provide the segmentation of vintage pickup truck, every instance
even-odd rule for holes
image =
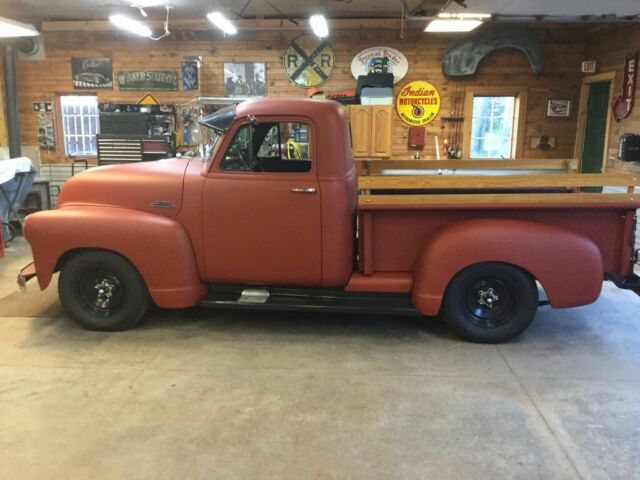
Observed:
[[[604,279],[614,280],[618,286],[640,291],[638,277],[632,272],[637,258],[633,238],[636,210],[640,204],[632,192],[638,178],[613,174],[593,175],[562,174],[544,175],[357,176],[351,151],[349,122],[343,108],[335,102],[298,99],[256,99],[219,110],[200,122],[212,131],[211,151],[202,158],[181,158],[145,163],[100,167],[75,176],[63,187],[57,209],[29,215],[24,230],[35,260],[18,274],[20,285],[36,275],[40,288],[45,289],[59,270],[59,297],[68,314],[84,327],[97,330],[118,330],[133,327],[144,317],[152,302],[161,308],[209,307],[337,311],[442,316],[458,335],[475,342],[502,342],[518,335],[529,326],[540,303],[562,308],[588,304],[598,299]],[[588,193],[578,189],[611,184],[630,186],[623,194]],[[548,300],[540,302],[538,282]]]

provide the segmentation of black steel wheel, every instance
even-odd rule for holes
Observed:
[[[538,306],[538,291],[534,278],[526,272],[513,266],[500,263],[482,263],[467,268],[456,275],[447,288],[443,302],[443,316],[448,325],[459,335],[470,341],[485,343],[500,343],[511,339],[522,333],[529,325],[533,319]]]
[[[85,251],[72,256],[62,267],[58,285],[60,299],[66,311],[79,325],[90,330],[113,331],[128,329],[139,323],[148,310],[151,302],[145,282],[135,268],[126,259],[112,252],[100,251]]]

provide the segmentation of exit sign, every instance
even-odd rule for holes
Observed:
[[[582,63],[582,67],[581,69],[582,73],[595,73],[596,71],[597,64],[595,60],[591,60],[587,61],[583,61]]]

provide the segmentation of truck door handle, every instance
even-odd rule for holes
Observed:
[[[295,193],[314,194],[316,193],[316,188],[312,187],[308,188],[299,188],[295,187],[291,189],[291,192]]]

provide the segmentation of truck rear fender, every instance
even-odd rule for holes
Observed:
[[[568,307],[589,304],[597,299],[601,291],[604,274],[601,254],[597,246],[588,238],[565,229],[534,222],[504,219],[478,219],[458,222],[439,229],[423,248],[417,259],[412,297],[412,304],[426,315],[438,314],[448,284],[457,273],[472,265],[485,262],[499,262],[514,265],[528,272],[543,285],[552,307]]]
[[[48,286],[55,271],[61,267],[65,260],[78,251],[93,249],[107,250],[120,254],[136,267],[145,281],[151,296],[157,305],[164,308],[180,308],[195,305],[206,293],[207,287],[200,279],[191,243],[183,227],[174,220],[163,216],[122,208],[83,206],[75,206],[31,214],[25,222],[25,235],[31,245],[40,289]]]

